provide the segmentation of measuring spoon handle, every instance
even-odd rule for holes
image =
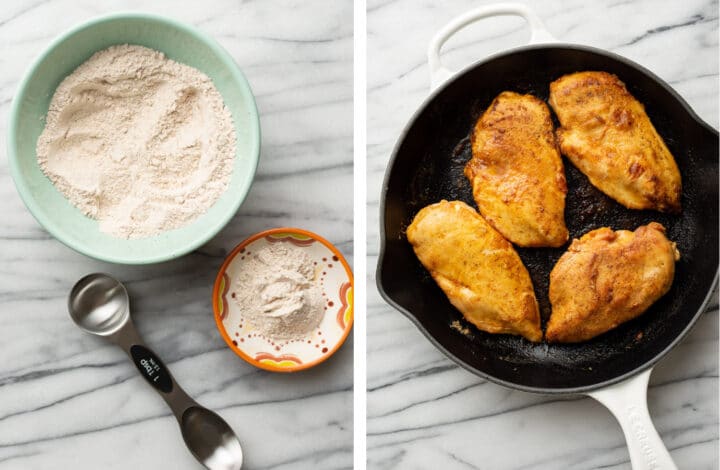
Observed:
[[[109,339],[125,351],[140,373],[145,379],[160,395],[166,402],[171,409],[176,418],[180,421],[185,410],[192,406],[199,406],[177,383],[168,368],[155,352],[146,346],[137,332],[132,321],[129,322]]]

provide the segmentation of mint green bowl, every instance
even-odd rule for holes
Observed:
[[[74,28],[57,38],[32,65],[22,80],[12,104],[8,130],[8,157],[11,173],[19,193],[27,207],[40,224],[58,240],[81,253],[100,260],[124,264],[149,264],[168,260],[184,255],[205,243],[220,231],[234,215],[249,191],[259,159],[260,133],[258,113],[249,84],[229,54],[214,40],[194,28],[166,18],[140,13],[120,13],[95,19]],[[35,153],[36,142],[44,127],[44,118],[56,88],[63,79],[93,54],[112,45],[125,43],[145,46],[162,52],[169,58],[196,68],[210,77],[221,94],[233,117],[237,138],[236,160],[229,188],[208,211],[187,226],[144,239],[125,240],[100,232],[96,221],[85,216],[65,199],[40,170]]]

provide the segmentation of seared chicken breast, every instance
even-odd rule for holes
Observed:
[[[549,102],[562,125],[556,132],[561,151],[586,175],[594,186],[629,209],[650,209],[677,214],[681,209],[681,177],[675,160],[648,117],[642,104],[635,99],[616,76],[605,72],[580,72],[564,76],[550,84]]]
[[[497,96],[475,125],[472,135],[472,158],[465,166],[465,174],[472,184],[474,198],[483,217],[506,238],[518,246],[527,247],[559,247],[569,239],[564,219],[565,198],[567,190],[563,164],[556,142],[549,110],[546,104],[536,97],[506,91]]]
[[[419,259],[452,303],[470,323],[487,332],[520,335],[531,341],[540,341],[542,336],[538,306],[529,274],[512,245],[490,225],[471,207],[460,201],[443,201],[421,209],[407,230],[407,237]]]
[[[632,232],[624,230],[614,231],[606,227],[591,231],[572,243],[566,253],[562,255],[550,274],[549,294],[552,310],[546,332],[546,341],[572,343],[588,340],[640,315],[669,290],[673,281],[675,265],[680,256],[675,244],[666,238],[664,226],[653,222]]]

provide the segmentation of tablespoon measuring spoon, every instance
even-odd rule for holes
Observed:
[[[195,458],[209,470],[239,470],[242,466],[243,454],[239,440],[231,428],[220,416],[195,402],[175,381],[169,370],[156,354],[144,345],[132,322],[130,315],[129,296],[123,284],[106,274],[97,273],[88,275],[79,280],[72,289],[68,299],[68,307],[70,315],[75,323],[86,332],[106,338],[123,349],[149,384],[153,386],[166,402],[177,419],[186,445]]]

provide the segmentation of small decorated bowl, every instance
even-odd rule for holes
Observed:
[[[217,327],[228,346],[239,356],[256,367],[275,372],[291,372],[303,370],[314,366],[329,358],[343,343],[351,330],[353,321],[353,276],[350,267],[338,249],[319,235],[298,228],[276,228],[253,235],[235,247],[225,260],[219,271],[214,285],[212,301]],[[280,340],[265,336],[248,322],[236,301],[235,280],[239,270],[246,259],[263,248],[278,243],[291,245],[304,251],[313,263],[316,283],[322,290],[324,313],[319,325],[304,338],[291,340]]]

